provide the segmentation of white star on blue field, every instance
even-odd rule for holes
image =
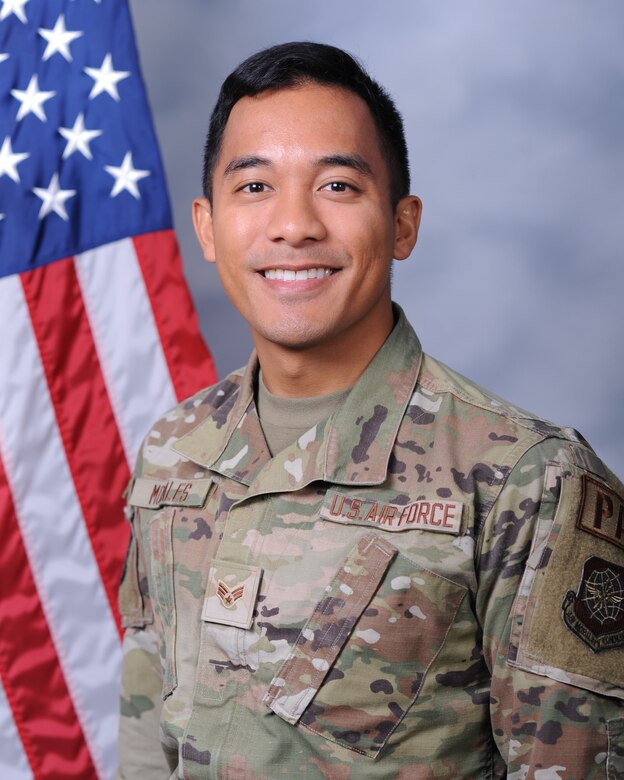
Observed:
[[[426,351],[513,402],[547,418],[579,429],[620,477],[624,476],[624,221],[621,215],[624,198],[624,48],[621,44],[624,8],[620,0],[607,0],[597,6],[583,0],[438,2],[427,0],[343,0],[339,3],[322,0],[232,0],[222,3],[131,0],[143,70],[160,140],[185,267],[204,331],[222,376],[245,361],[252,345],[246,329],[222,293],[214,269],[203,262],[192,232],[189,202],[200,193],[202,147],[207,124],[221,81],[242,59],[260,48],[289,40],[317,40],[341,46],[357,56],[394,97],[404,117],[410,150],[413,192],[423,197],[424,209],[420,240],[411,258],[395,268],[394,295],[414,325]]]

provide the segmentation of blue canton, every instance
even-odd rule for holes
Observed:
[[[142,81],[127,0],[0,0],[0,277],[30,270],[125,237],[173,227],[162,165]]]

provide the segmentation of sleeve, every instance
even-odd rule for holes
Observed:
[[[128,507],[132,532],[119,591],[119,605],[124,629],[120,712],[119,751],[119,767],[117,780],[155,780],[169,778],[177,762],[177,757],[172,757],[173,765],[167,760],[160,741],[160,716],[162,705],[161,691],[163,674],[160,656],[160,635],[157,622],[154,618],[148,590],[145,560],[138,525],[137,513]]]
[[[491,730],[510,779],[587,780],[624,778],[624,505],[622,484],[588,451],[562,440],[550,439],[535,446],[514,466],[482,529],[477,560],[479,585],[476,607],[483,630],[484,655],[491,675]]]

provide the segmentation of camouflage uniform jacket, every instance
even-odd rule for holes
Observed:
[[[161,419],[146,438],[128,496],[133,533],[120,599],[126,628],[122,711],[120,777],[253,780],[284,777],[335,780],[449,778],[624,779],[624,522],[623,487],[573,430],[558,428],[512,407],[424,354],[404,315],[337,413],[271,458],[253,403],[254,362],[185,402]]]

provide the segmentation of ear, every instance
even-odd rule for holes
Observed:
[[[422,203],[419,197],[410,195],[400,200],[396,207],[395,216],[395,223],[394,258],[398,260],[404,260],[409,256],[416,243],[420,222],[422,210]]]
[[[206,261],[213,263],[215,262],[214,239],[213,233],[212,210],[209,201],[204,198],[198,198],[193,201],[192,210],[193,223],[197,238]]]

